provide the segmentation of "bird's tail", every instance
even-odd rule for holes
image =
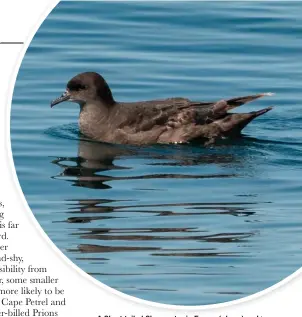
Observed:
[[[248,124],[254,119],[266,113],[272,109],[272,107],[267,107],[269,108],[262,109],[258,111],[254,111],[249,113],[230,113],[228,114],[223,118],[215,121],[216,124],[218,124],[222,131],[225,136],[232,136],[240,134],[240,133],[244,127]]]
[[[227,104],[228,105],[227,110],[230,110],[235,108],[244,104],[260,98],[267,96],[271,96],[274,94],[272,93],[260,93],[262,94],[258,94],[241,97],[237,97],[230,99],[226,100]]]
[[[265,96],[270,96],[274,94],[270,93],[260,93],[262,94],[248,95],[250,96],[237,97],[225,100],[221,100],[219,101],[207,104],[206,106],[198,111],[199,116],[197,121],[201,124],[204,120],[205,122],[203,123],[208,123],[212,122],[221,118],[225,118],[226,115],[228,115],[228,111],[247,103],[255,100]]]

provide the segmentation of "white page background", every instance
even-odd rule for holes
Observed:
[[[11,44],[0,44],[0,115],[1,125],[0,142],[1,146],[0,159],[0,199],[5,205],[5,211],[6,218],[20,224],[20,229],[9,231],[9,250],[19,256],[23,256],[26,263],[35,266],[47,267],[49,275],[60,279],[58,287],[65,290],[66,306],[56,307],[60,316],[66,317],[71,316],[94,317],[110,315],[111,317],[122,316],[143,316],[150,315],[154,317],[165,316],[169,317],[196,316],[217,317],[221,316],[225,317],[288,316],[290,311],[296,311],[296,315],[300,316],[302,281],[300,270],[280,283],[267,290],[244,299],[225,304],[195,307],[187,307],[164,305],[140,300],[120,293],[100,283],[81,270],[64,256],[50,240],[40,227],[30,210],[24,197],[17,179],[12,158],[10,142],[10,112],[13,89],[16,78],[22,59],[31,40],[40,25],[58,1],[42,0],[2,0],[0,6],[0,42],[25,42],[25,45]],[[46,311],[48,307],[43,307]],[[0,303],[0,312],[2,308]]]

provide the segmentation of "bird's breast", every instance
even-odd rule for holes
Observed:
[[[106,109],[102,109],[94,105],[86,105],[81,108],[79,119],[79,128],[81,133],[93,139],[103,140],[113,127],[110,127],[110,120],[108,120],[108,112]]]

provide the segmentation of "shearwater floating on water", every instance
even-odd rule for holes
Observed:
[[[80,104],[79,126],[81,133],[92,139],[110,143],[143,145],[144,144],[167,143],[187,143],[193,141],[199,141],[210,144],[222,138],[238,135],[247,124],[257,117],[270,111],[272,107],[248,113],[231,113],[227,111],[259,98],[272,95],[272,93],[264,93],[213,102],[204,102],[194,101],[184,98],[171,98],[167,99],[133,102],[119,102],[115,100],[107,83],[102,76],[94,72],[86,72],[77,75],[68,82],[66,90],[62,96],[50,102],[52,107],[66,100]]]

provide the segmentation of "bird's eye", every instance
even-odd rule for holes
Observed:
[[[74,90],[78,91],[81,90],[85,89],[85,86],[81,84],[79,84],[75,86]]]
[[[87,86],[84,85],[80,83],[70,83],[68,86],[69,89],[73,91],[78,91],[82,90],[87,89]]]

